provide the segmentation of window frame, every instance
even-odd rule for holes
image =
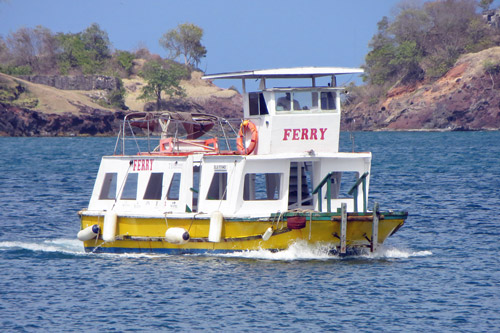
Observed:
[[[248,172],[244,174],[243,191],[243,201],[247,202],[250,201],[260,201],[258,202],[267,201],[280,201],[283,197],[283,185],[284,173],[280,172]],[[277,184],[274,185],[273,198],[269,198],[269,197],[268,186],[273,185],[267,182],[272,181],[266,177],[268,175],[273,175],[277,176]],[[260,177],[261,175],[265,177],[264,181],[265,187],[264,191],[258,190],[257,191],[257,187],[262,180],[259,179],[259,183],[258,183],[256,178],[250,179],[251,175],[258,176]],[[265,193],[265,198],[256,195]],[[253,199],[252,196],[252,188],[250,187],[254,187],[253,192]],[[252,182],[253,184],[249,183]]]

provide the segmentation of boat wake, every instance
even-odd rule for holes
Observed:
[[[4,251],[15,250],[27,250],[35,252],[49,252],[69,254],[78,255],[83,255],[85,254],[82,242],[76,239],[55,239],[53,240],[45,240],[41,242],[8,241],[0,242],[0,250]]]
[[[127,258],[150,258],[165,257],[169,255],[141,253],[127,253],[123,254],[103,253],[98,254],[85,252],[82,242],[77,239],[55,239],[53,240],[45,240],[41,242],[5,241],[0,243],[0,251],[10,251],[25,250],[37,253],[55,253],[79,256],[88,256],[109,257],[118,258],[122,257]]]
[[[432,255],[432,251],[415,251],[381,246],[376,252],[372,253],[368,251],[343,257],[331,252],[329,247],[325,245],[311,245],[305,242],[294,242],[288,249],[276,252],[267,250],[251,250],[240,252],[221,254],[206,254],[209,256],[228,258],[239,258],[263,260],[285,261],[316,260],[340,260],[345,258],[354,259],[358,258],[363,259],[372,259],[376,260],[385,259],[403,259],[415,257],[423,257]],[[99,256],[146,258],[170,257],[173,255],[159,254],[102,254],[85,253],[82,242],[76,239],[55,239],[53,240],[46,240],[39,242],[7,241],[0,242],[0,251],[7,251],[26,250],[36,252],[55,253],[59,253],[80,256]],[[205,256],[202,253],[195,256]]]

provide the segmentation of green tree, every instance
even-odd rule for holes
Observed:
[[[116,62],[126,71],[127,75],[130,75],[131,70],[133,66],[133,61],[135,58],[134,54],[131,53],[127,51],[117,51],[116,53],[115,51]]]
[[[495,0],[481,0],[478,5],[481,9],[485,10],[489,10],[490,6],[493,2]]]
[[[396,73],[396,68],[389,63],[394,58],[396,50],[396,45],[393,37],[389,32],[390,23],[388,18],[385,15],[377,24],[378,28],[378,32],[372,39],[369,45],[372,49],[367,55],[365,59],[366,63],[363,67],[365,68],[364,80],[371,84],[380,85],[384,85],[393,78]]]
[[[170,97],[179,96],[184,96],[184,90],[180,85],[180,81],[186,74],[186,70],[180,65],[173,62],[169,63],[168,66],[164,63],[160,61],[150,61],[144,65],[143,69],[140,74],[147,82],[147,83],[142,89],[141,99],[156,99],[156,109],[160,111],[161,105],[161,99],[162,93]]]
[[[61,52],[59,55],[59,65],[61,73],[67,74],[69,70],[74,69],[80,68],[84,73],[89,73],[93,72],[93,61],[87,54],[84,43],[81,39],[80,34],[68,34],[60,33],[56,36],[60,44]]]
[[[414,82],[423,79],[423,71],[420,66],[420,62],[422,58],[421,52],[417,46],[416,41],[405,41],[399,44],[394,55],[394,58],[388,63],[394,66],[396,71],[398,72],[402,82],[405,83],[410,82]]]
[[[199,27],[190,23],[184,23],[186,24],[181,24],[175,29],[170,30],[161,37],[159,44],[169,52],[169,59],[175,59],[181,55],[183,55],[185,65],[197,66],[202,58],[206,56],[207,51],[205,47],[200,43],[203,36],[203,30]]]
[[[110,58],[110,43],[108,35],[105,31],[101,29],[97,23],[94,23],[81,33],[81,39],[85,46],[88,56],[91,56],[94,61],[98,63],[102,63],[106,59]]]
[[[71,69],[79,69],[86,74],[94,74],[99,72],[103,67],[107,59],[110,58],[110,44],[108,36],[106,32],[100,29],[99,25],[94,23],[83,32],[74,34],[67,34],[61,33],[57,35],[61,50],[59,63],[61,72],[66,73]]]

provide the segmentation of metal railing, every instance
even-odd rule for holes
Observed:
[[[335,172],[331,171],[333,172],[328,173],[316,187],[312,193],[314,194],[318,194],[317,201],[318,199],[318,208],[321,213],[322,210],[322,188],[327,184],[326,192],[327,206],[327,212],[330,213],[331,211],[331,184],[333,183],[332,176]],[[351,188],[348,193],[349,195],[353,195],[354,203],[354,211],[357,212],[358,210],[358,195],[359,191],[358,188],[362,183],[363,199],[363,212],[366,213],[367,209],[367,198],[366,183],[366,179],[369,174],[368,172],[365,172],[355,183]]]
[[[121,125],[117,138],[114,151],[114,155],[126,155],[125,151],[135,146],[137,153],[141,155],[141,151],[151,152],[159,148],[159,140],[170,137],[176,140],[190,139],[189,136],[195,132],[187,133],[187,128],[195,129],[197,128],[204,131],[204,122],[210,121],[214,124],[212,129],[202,137],[220,137],[228,150],[232,150],[232,142],[236,136],[239,123],[241,123],[241,119],[227,119],[211,115],[191,113],[192,119],[183,119],[174,116],[184,112],[156,111],[150,112],[136,112],[125,115]],[[144,142],[139,145],[140,141]]]

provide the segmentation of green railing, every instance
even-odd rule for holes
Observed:
[[[330,213],[331,211],[331,192],[332,176],[334,172],[329,172],[317,186],[313,191],[313,195],[318,193],[318,206],[320,213],[322,210],[322,187],[327,184],[328,184],[326,191],[327,205],[327,212]],[[367,209],[366,180],[369,173],[365,172],[356,182],[348,192],[349,195],[353,195],[354,203],[354,211],[357,212],[358,210],[358,195],[359,191],[358,188],[360,184],[362,184],[363,198],[363,212],[366,213]]]
[[[363,198],[363,213],[366,213],[367,209],[367,204],[366,177],[367,177],[369,173],[365,172],[356,182],[349,191],[348,193],[349,195],[353,195],[354,201],[354,211],[357,212],[358,210],[358,204],[357,200],[358,196],[358,188],[361,183],[362,183]]]

